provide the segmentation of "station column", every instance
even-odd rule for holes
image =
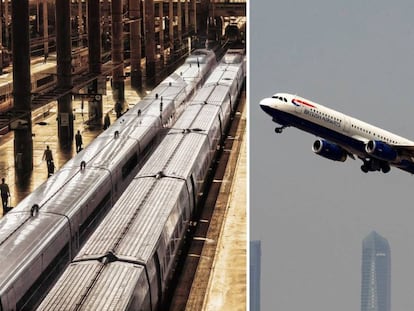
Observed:
[[[141,1],[139,0],[129,0],[129,17],[131,21],[130,28],[130,38],[131,72],[131,85],[134,89],[139,90],[142,88],[141,53],[141,13],[140,9]]]
[[[123,104],[124,98],[124,74],[123,39],[123,34],[122,11],[122,0],[111,0],[112,10],[112,62],[113,66],[112,75],[112,82],[113,96],[115,101]]]
[[[88,51],[89,59],[89,72],[99,76],[101,73],[101,42],[100,13],[100,0],[89,0],[87,3],[88,7],[87,11],[88,17],[87,19],[88,23],[87,27],[89,47]],[[106,79],[98,77],[98,78],[92,81],[92,85],[89,87],[90,93],[96,94],[93,99],[88,101],[88,108],[90,120],[94,125],[100,126],[102,123],[103,112],[102,95],[102,90],[98,90],[98,84],[105,85],[105,82],[101,83],[98,83],[98,79]]]
[[[182,41],[182,9],[181,0],[177,0],[177,10],[178,28],[178,34],[177,34],[179,42],[180,47],[181,49]]]
[[[185,0],[184,9],[184,13],[185,15],[184,19],[185,27],[185,32],[188,36],[189,28],[189,0]]]
[[[169,33],[170,47],[172,54],[174,51],[174,22],[173,24],[174,19],[173,0],[169,0]]]
[[[160,64],[162,68],[164,65],[164,49],[165,51],[164,44],[164,26],[163,28],[164,20],[164,9],[163,2],[159,2],[159,17],[160,21],[159,32],[159,42],[160,50],[159,48],[160,54]]]
[[[49,50],[48,41],[49,43],[48,24],[48,2],[47,0],[43,0],[42,4],[43,24],[43,30],[44,50],[44,55],[46,61],[47,59]]]
[[[14,148],[15,166],[17,177],[19,183],[24,182],[24,177],[32,171],[33,167],[33,144],[32,133],[31,110],[31,94],[30,71],[30,54],[29,31],[29,0],[22,0],[20,1],[12,1],[12,22],[13,59],[16,60],[13,65],[13,76],[14,110],[22,116],[15,123],[12,128],[14,131]]]
[[[198,29],[201,36],[206,37],[207,35],[207,23],[209,15],[209,10],[210,0],[201,0],[200,11],[200,16],[201,21],[200,21]]]
[[[146,62],[146,70],[147,84],[151,86],[155,86],[155,75],[156,71],[155,56],[155,25],[154,21],[155,17],[154,12],[154,0],[145,0],[145,40]]]
[[[70,1],[64,0],[56,0],[55,4],[56,10],[56,36],[57,58],[57,87],[69,91],[72,87],[72,58],[71,54],[72,50],[71,38],[70,7]],[[64,95],[58,99],[58,130],[59,142],[62,148],[68,149],[72,147],[73,133],[73,124],[72,97],[71,93],[69,92],[65,95]]]
[[[195,35],[196,34],[198,33],[197,20],[197,1],[195,0],[191,0],[193,12],[192,18],[191,18],[194,31]]]

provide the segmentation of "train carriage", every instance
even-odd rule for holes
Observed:
[[[204,184],[219,142],[224,137],[223,124],[227,123],[230,116],[230,96],[238,96],[230,93],[230,84],[221,85],[210,85],[202,88],[192,100],[186,109],[136,176],[118,201],[70,265],[61,278],[40,306],[38,310],[69,309],[75,304],[79,310],[101,309],[110,310],[158,310],[163,300],[171,279],[180,248],[192,216],[204,189]],[[83,269],[90,266],[91,271],[96,266],[98,261],[101,265],[99,273],[88,275],[87,279],[77,277],[81,264]],[[118,265],[130,266],[131,274],[138,271],[141,276],[130,277],[118,271]],[[118,281],[107,283],[107,275],[112,275]],[[128,283],[128,287],[118,285]],[[103,301],[109,302],[103,305]]]
[[[14,269],[6,269],[0,276],[0,310],[12,310],[33,309],[39,301],[39,297],[32,295],[30,289],[39,288],[38,293],[45,294],[48,288],[62,271],[61,267],[68,264],[107,209],[111,208],[116,200],[135,175],[150,149],[157,144],[157,137],[163,124],[168,125],[178,116],[176,107],[183,104],[193,90],[199,87],[204,75],[194,78],[190,72],[190,79],[186,80],[186,73],[178,80],[175,74],[171,79],[164,80],[155,91],[167,95],[163,100],[163,110],[159,110],[161,98],[152,92],[145,97],[143,102],[138,104],[127,112],[88,146],[78,154],[17,206],[0,220],[0,247],[14,244],[22,246],[3,253],[16,258],[25,258],[25,260],[15,262]],[[60,230],[49,230],[47,234],[31,235],[44,226],[40,220],[50,215],[54,217],[49,227],[55,224]],[[207,72],[215,65],[215,58],[200,65],[200,71]],[[59,262],[54,274],[48,274],[48,270],[55,262]],[[25,266],[38,266],[36,273],[28,273]],[[48,239],[59,241],[52,247],[48,247]],[[40,260],[43,265],[35,265]],[[64,234],[66,229],[70,234]]]

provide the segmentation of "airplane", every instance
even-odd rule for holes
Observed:
[[[414,174],[414,142],[385,130],[362,121],[298,96],[286,93],[277,93],[270,98],[266,98],[260,101],[260,106],[280,127],[275,128],[275,133],[281,133],[287,127],[291,126],[320,137],[313,144],[312,149],[314,153],[331,160],[343,162],[349,157],[353,159],[357,157],[363,161],[361,169],[364,173],[375,171],[389,172],[392,166],[408,172]]]

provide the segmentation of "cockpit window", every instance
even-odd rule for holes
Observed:
[[[274,95],[274,96],[271,97],[277,99],[281,101],[287,102],[287,99],[283,97]]]

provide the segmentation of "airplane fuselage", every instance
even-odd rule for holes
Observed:
[[[360,168],[365,172],[379,170],[389,172],[389,165],[395,166],[414,174],[413,156],[414,152],[414,142],[385,130],[321,105],[298,96],[285,93],[278,93],[271,97],[263,99],[260,103],[261,108],[272,117],[274,121],[282,126],[275,129],[279,134],[284,127],[293,126],[327,140],[319,140],[314,143],[314,152],[331,160],[344,161],[347,156],[357,155],[365,164]]]

